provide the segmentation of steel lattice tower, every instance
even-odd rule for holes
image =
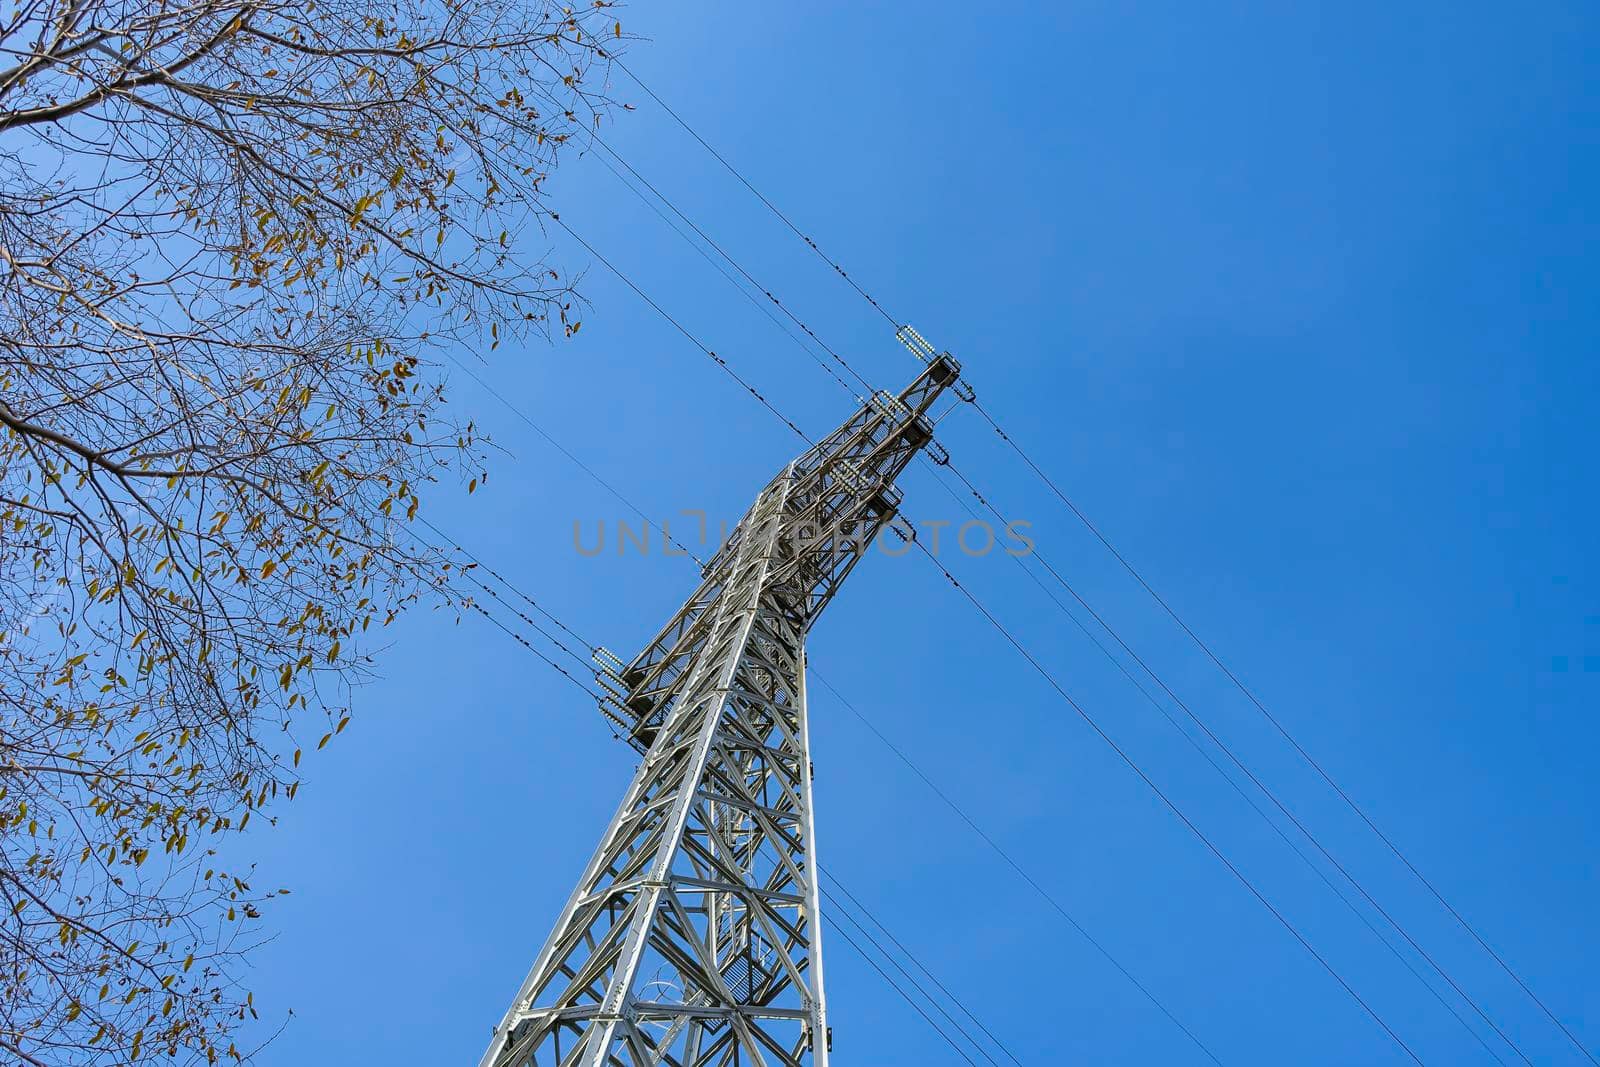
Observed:
[[[932,445],[931,403],[960,376],[954,359],[926,351],[927,367],[898,397],[879,392],[840,427],[783,469],[767,486],[704,571],[702,583],[644,651],[627,664],[601,664],[602,711],[644,756],[625,796],[481,1061],[481,1067],[827,1066],[828,1048],[805,678],[805,638],[811,626],[898,508],[897,476],[918,452]]]

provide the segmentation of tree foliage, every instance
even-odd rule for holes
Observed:
[[[534,0],[20,0],[0,32],[0,360],[0,1057],[38,1064],[131,1062],[153,1054],[194,1062],[243,1057],[240,1023],[254,1012],[239,973],[270,890],[254,881],[240,832],[297,789],[302,756],[340,732],[380,628],[448,578],[448,565],[408,533],[424,489],[442,476],[472,478],[481,463],[471,424],[449,418],[433,357],[443,345],[478,348],[567,320],[567,283],[538,256],[547,182],[564,143],[605,104],[595,87],[620,24],[604,2],[576,12]]]

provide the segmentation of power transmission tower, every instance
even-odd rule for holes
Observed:
[[[947,354],[927,356],[928,367],[897,397],[879,392],[834,432],[784,468],[767,486],[703,572],[703,582],[643,652],[626,665],[601,662],[602,711],[644,757],[625,796],[480,1063],[482,1067],[694,1067],[718,1065],[827,1066],[828,1049],[805,679],[805,636],[852,568],[897,514],[899,473],[924,447],[939,456],[927,410],[958,379],[960,366]]]

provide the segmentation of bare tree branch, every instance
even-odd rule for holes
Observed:
[[[481,477],[483,458],[473,425],[448,418],[436,354],[444,345],[483,352],[517,336],[575,326],[568,282],[543,259],[547,180],[576,129],[606,109],[605,50],[623,34],[607,2],[574,12],[543,0],[315,0],[22,0],[0,24],[0,629],[0,1059],[31,1064],[124,1064],[155,1055],[193,1064],[248,1058],[257,1006],[241,978],[275,890],[249,864],[250,829],[270,824],[273,803],[294,797],[303,760],[348,726],[352,691],[369,675],[378,631],[424,597],[449,601],[453,566],[404,534],[430,486]]]

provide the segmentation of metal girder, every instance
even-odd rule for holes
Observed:
[[[936,398],[959,381],[960,365],[947,354],[936,357],[898,396],[882,392],[866,400],[854,415],[783,470],[766,489],[786,480],[792,487],[778,534],[796,549],[789,565],[795,573],[781,576],[793,579],[805,592],[792,606],[803,632],[813,624],[851,570],[897,511],[901,496],[893,483],[917,453],[932,444],[933,428],[927,414]],[[621,672],[616,699],[602,701],[602,711],[642,749],[647,747],[668,711],[671,694],[703,642],[709,612],[725,583],[728,566],[744,537],[750,535],[752,513],[745,516],[704,570],[702,583],[648,645]]]
[[[938,355],[898,397],[881,393],[774,477],[703,573],[703,582],[651,643],[620,672],[605,668],[598,677],[612,694],[601,708],[644,756],[623,800],[481,1061],[481,1067],[784,1067],[827,1067],[828,1051],[805,681],[804,636],[900,502],[893,480],[933,437],[927,409],[960,374],[954,359]]]

